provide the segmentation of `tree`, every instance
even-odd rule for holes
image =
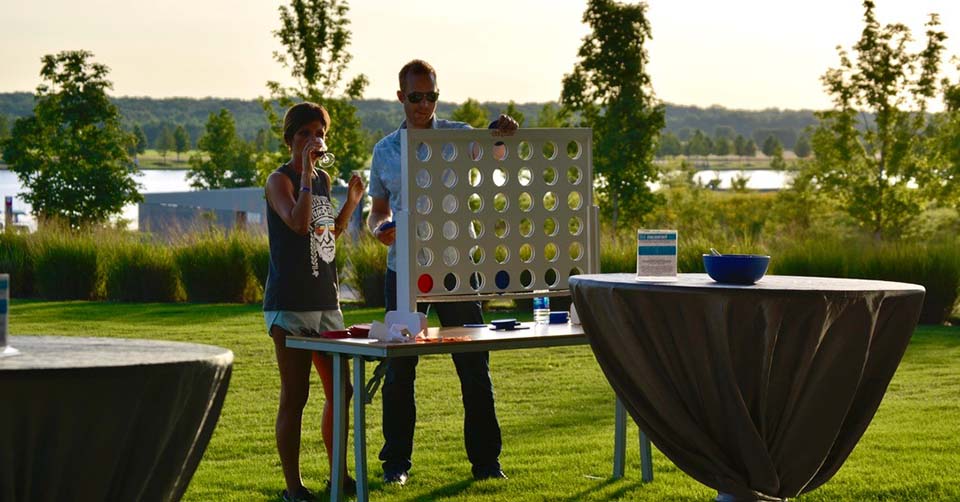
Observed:
[[[198,140],[199,153],[191,157],[188,177],[192,187],[200,189],[214,189],[252,186],[258,183],[260,177],[249,173],[250,169],[256,170],[256,160],[250,161],[255,152],[253,147],[237,137],[234,117],[227,109],[221,109],[219,113],[209,115],[204,134]]]
[[[281,27],[273,32],[287,52],[274,52],[275,60],[290,70],[296,82],[296,87],[284,87],[276,82],[267,82],[273,99],[261,101],[279,144],[283,144],[282,118],[274,107],[273,101],[285,108],[302,99],[323,105],[330,114],[332,124],[327,133],[326,142],[338,161],[327,169],[333,177],[349,177],[352,171],[364,169],[371,154],[371,139],[363,130],[355,107],[350,101],[361,99],[368,80],[362,73],[342,87],[344,73],[352,57],[347,50],[351,36],[348,26],[350,22],[347,16],[349,9],[346,0],[291,0],[289,6],[279,6]],[[273,165],[283,161],[285,150],[275,154]]]
[[[598,193],[606,202],[601,208],[615,228],[621,223],[621,214],[634,222],[651,211],[661,198],[651,192],[647,182],[656,180],[658,172],[653,162],[658,136],[665,123],[665,107],[655,97],[646,69],[649,57],[643,45],[651,36],[650,23],[646,16],[647,4],[630,5],[608,0],[589,0],[583,19],[593,29],[583,40],[573,72],[564,76],[561,103],[578,112],[583,125],[593,128],[593,166],[599,182]]]
[[[173,132],[170,128],[168,124],[164,124],[161,129],[159,134],[156,140],[155,147],[161,157],[164,164],[166,163],[166,158],[169,151],[175,149],[176,143]]]
[[[686,144],[685,150],[687,155],[698,156],[706,156],[710,154],[713,148],[712,141],[701,130],[697,129]]]
[[[794,147],[794,152],[798,158],[808,158],[812,151],[810,141],[808,136],[805,134],[799,137]]]
[[[738,134],[735,139],[733,145],[734,154],[741,157],[745,156],[746,146],[746,140],[743,136]]]
[[[821,78],[827,93],[833,97],[834,109],[816,113],[818,121],[811,140],[815,158],[809,165],[814,183],[841,202],[846,211],[878,240],[887,235],[897,235],[924,206],[923,195],[932,178],[929,163],[927,100],[935,95],[941,55],[944,49],[945,33],[939,30],[939,17],[932,13],[927,23],[926,46],[918,53],[908,51],[911,34],[906,26],[898,23],[881,26],[875,17],[873,0],[864,0],[864,27],[859,41],[854,45],[855,59],[839,47],[840,66],[827,71]],[[867,114],[872,114],[874,120],[867,120]],[[914,182],[920,189],[911,188]]]
[[[680,155],[682,152],[683,146],[678,138],[671,132],[667,131],[660,136],[657,153],[658,156],[673,156]]]
[[[520,127],[524,126],[525,117],[523,113],[517,108],[515,103],[512,99],[503,113],[511,117],[516,120]]]
[[[191,142],[189,134],[183,125],[178,125],[174,131],[173,135],[174,141],[174,147],[177,154],[177,161],[180,162],[180,154],[188,150]]]
[[[133,133],[135,141],[133,146],[134,148],[135,154],[142,154],[144,153],[148,143],[148,139],[145,133],[139,124],[135,124],[133,129]]]
[[[571,112],[566,106],[559,106],[551,102],[547,102],[543,106],[537,116],[535,127],[546,128],[554,128],[569,127],[571,124]]]
[[[713,143],[713,148],[712,153],[721,156],[731,155],[732,147],[730,140],[724,136],[717,136]]]
[[[231,165],[229,175],[225,181],[225,188],[232,188],[256,186],[261,184],[266,180],[262,180],[258,168],[258,153],[255,146],[251,143],[238,138],[235,141],[233,161]]]
[[[757,148],[755,142],[751,139],[746,141],[743,152],[743,156],[750,157],[756,157]]]
[[[719,126],[715,128],[714,138],[721,139],[733,140],[737,134],[734,128],[730,126]]]
[[[9,120],[6,115],[0,114],[0,142],[10,136],[10,129]]]
[[[106,78],[110,70],[105,65],[92,62],[93,54],[86,51],[66,51],[42,57],[41,84],[35,89],[33,114],[16,120],[10,138],[2,143],[4,158],[25,189],[23,196],[40,220],[59,219],[76,228],[105,222],[109,216],[119,213],[125,204],[143,201],[133,177],[134,171],[125,148],[134,139],[120,127],[120,113],[108,98],[105,91],[113,86]]]
[[[452,120],[464,122],[475,128],[486,128],[490,122],[487,119],[487,113],[484,107],[482,107],[478,101],[472,98],[468,98],[465,102],[453,110],[450,115]]]
[[[937,115],[934,119],[932,139],[934,156],[930,164],[931,169],[924,187],[927,196],[946,205],[952,206],[960,212],[960,82],[952,83],[945,78],[942,82],[943,90],[944,112]]]
[[[786,170],[786,165],[785,161],[783,157],[783,149],[781,145],[777,142],[774,146],[773,151],[771,155],[770,169],[775,170]]]
[[[772,135],[766,137],[761,148],[761,150],[765,155],[769,157],[774,155],[775,151],[780,148],[782,152],[782,145],[778,138]]]

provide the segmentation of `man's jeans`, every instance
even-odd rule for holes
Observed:
[[[493,389],[489,373],[489,351],[452,354],[461,385],[464,409],[464,438],[468,458],[472,464],[474,476],[483,475],[500,469],[498,457],[501,451],[501,433],[495,412]],[[385,473],[406,472],[412,467],[411,462],[416,415],[414,388],[418,356],[388,359],[386,373],[381,393],[383,402],[383,432],[385,443],[379,455]],[[479,302],[431,303],[437,311],[442,326],[460,326],[467,323],[484,323]],[[397,272],[388,269],[386,276],[386,310],[395,310],[397,301]],[[428,305],[421,304],[421,311]]]

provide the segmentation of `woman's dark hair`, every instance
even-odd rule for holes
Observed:
[[[283,128],[283,133],[284,141],[289,147],[292,143],[292,139],[298,130],[305,125],[318,120],[322,123],[325,132],[329,130],[330,124],[330,117],[327,111],[321,105],[310,102],[303,102],[295,105],[288,109],[284,117]]]

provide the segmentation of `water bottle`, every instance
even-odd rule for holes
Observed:
[[[543,296],[541,297],[534,297],[533,302],[533,308],[534,322],[537,324],[548,324],[549,322],[550,309],[549,304],[549,297]]]

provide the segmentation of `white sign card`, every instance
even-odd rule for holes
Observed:
[[[657,281],[676,280],[677,276],[677,230],[637,230],[637,280]]]

